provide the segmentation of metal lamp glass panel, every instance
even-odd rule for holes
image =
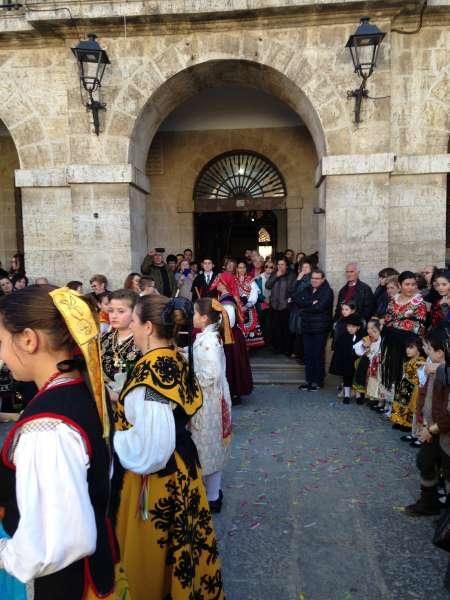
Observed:
[[[377,26],[369,23],[369,17],[364,17],[354,34],[350,36],[346,46],[350,51],[355,71],[361,78],[368,78],[372,74],[377,62],[378,54],[380,45],[385,35]]]
[[[110,63],[107,53],[99,45],[94,34],[90,34],[87,40],[81,41],[72,51],[76,57],[80,68],[80,78],[86,91],[92,93],[98,89],[101,85],[106,65]]]

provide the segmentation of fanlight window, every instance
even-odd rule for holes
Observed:
[[[265,228],[261,228],[258,233],[258,241],[260,244],[269,243],[271,242],[271,238],[269,233]]]
[[[286,196],[286,188],[282,176],[273,164],[266,158],[256,153],[245,151],[235,151],[218,156],[207,164],[200,174],[195,187],[195,196],[196,200],[213,199],[221,200],[245,198],[247,199],[282,198]]]

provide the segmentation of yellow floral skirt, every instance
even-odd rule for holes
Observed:
[[[121,563],[125,571],[132,600],[224,600],[224,596],[220,564],[213,524],[200,469],[188,469],[179,454],[175,452],[177,469],[174,473],[164,476],[153,474],[145,478],[129,471],[125,472],[120,499],[117,523],[117,534],[121,555]],[[142,517],[140,507],[145,497],[146,519]]]

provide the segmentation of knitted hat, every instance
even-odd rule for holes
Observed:
[[[352,314],[344,318],[344,321],[345,325],[352,325],[360,327],[364,326],[363,325],[362,319],[356,314]]]

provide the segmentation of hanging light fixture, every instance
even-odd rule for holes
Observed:
[[[376,67],[380,45],[386,34],[380,30],[377,26],[370,23],[370,17],[363,17],[355,33],[350,36],[346,44],[350,52],[354,67],[354,72],[357,73],[362,80],[360,87],[355,90],[351,90],[347,92],[348,97],[355,97],[355,123],[359,124],[361,121],[360,116],[362,99],[368,96],[368,91],[366,88],[367,80],[372,74]]]
[[[76,47],[71,49],[77,60],[79,66],[80,78],[81,83],[84,89],[89,95],[89,100],[86,104],[86,109],[92,111],[95,132],[98,137],[100,129],[99,118],[99,110],[106,110],[106,105],[98,100],[94,96],[101,86],[105,70],[110,61],[105,50],[103,50],[96,40],[97,36],[94,34],[88,34],[88,39],[80,41]]]

